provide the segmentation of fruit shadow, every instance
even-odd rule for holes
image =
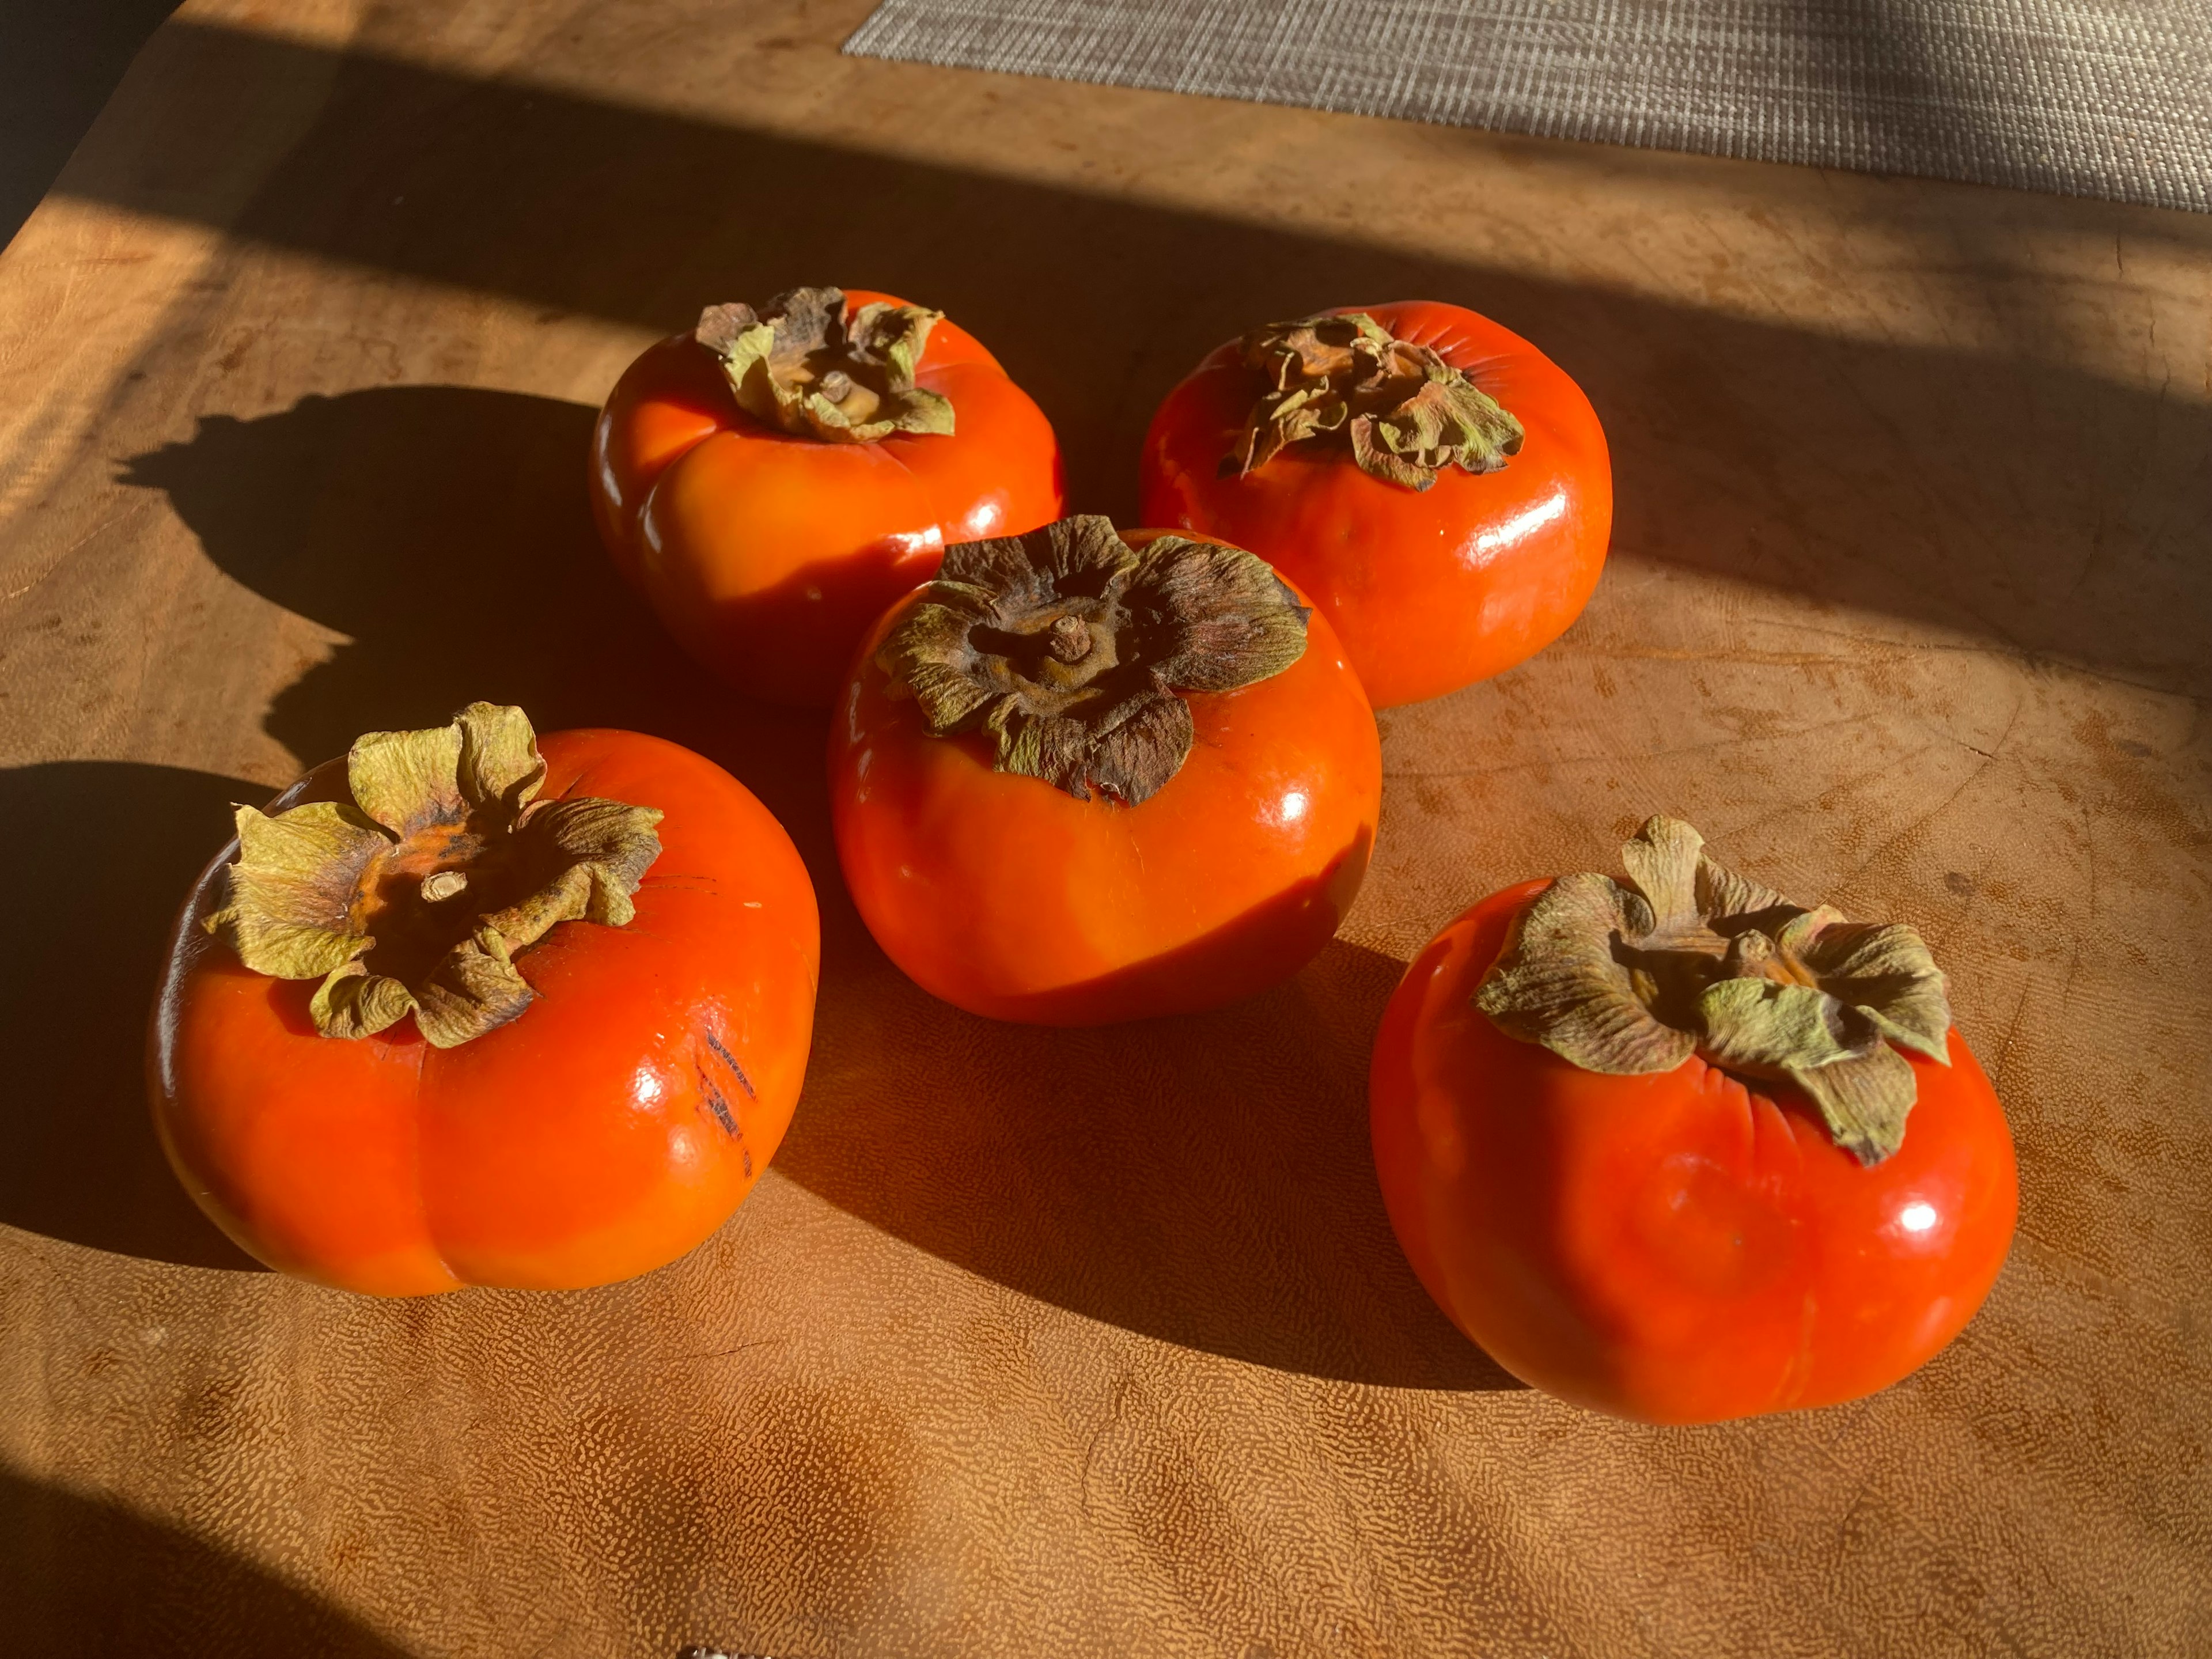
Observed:
[[[201,221],[246,241],[520,301],[545,322],[580,314],[664,331],[689,327],[702,304],[824,279],[865,283],[943,308],[983,339],[1052,419],[1067,458],[1071,505],[1128,520],[1139,440],[1158,400],[1207,349],[1256,322],[1328,306],[1419,295],[1475,307],[1536,342],[1583,385],[1607,428],[1617,487],[1617,553],[1959,632],[1999,650],[2080,663],[2159,690],[2212,694],[2212,611],[2203,504],[2212,494],[2212,404],[2059,360],[2081,315],[2045,315],[2051,286],[2028,261],[2047,238],[2201,240],[2195,217],[2021,192],[1927,185],[1850,185],[1863,209],[1929,265],[1957,260],[1987,294],[1990,315],[1968,334],[1942,312],[1944,287],[1900,283],[1888,296],[1838,296],[1833,326],[1796,325],[1742,315],[1743,299],[1696,305],[1285,226],[1255,200],[1242,214],[1196,212],[1141,199],[1134,184],[1089,191],[827,144],[386,58],[190,21],[166,27],[141,61],[164,130],[201,133],[192,167],[149,166],[125,137],[82,151],[60,188],[139,212]],[[1483,173],[1516,158],[1712,184],[1719,165],[1663,155],[1437,133],[1428,143],[1466,154],[1465,180],[1434,208],[1441,234],[1485,207]],[[303,87],[325,87],[314,119],[241,207],[218,163],[238,110],[278,103]],[[1728,167],[1725,211],[1790,223],[1812,186],[1804,169]],[[197,339],[189,296],[171,331]]]
[[[0,954],[0,1053],[7,1056],[7,1097],[0,1109],[0,1223],[94,1248],[190,1266],[261,1270],[203,1216],[168,1168],[148,1109],[144,1081],[145,1036],[157,975],[179,902],[208,859],[229,835],[232,804],[264,802],[272,791],[249,782],[160,765],[77,760],[0,770],[0,859],[18,878],[9,904],[10,949]]]
[[[252,591],[345,637],[270,702],[264,726],[307,766],[343,752],[361,732],[436,725],[472,699],[520,704],[541,730],[599,725],[653,732],[711,756],[753,788],[803,843],[827,847],[820,779],[824,726],[819,712],[775,708],[742,698],[689,661],[611,568],[588,515],[584,471],[594,410],[552,398],[455,386],[404,386],[305,398],[289,410],[259,418],[204,417],[191,438],[127,460],[119,482],[162,492],[217,566]]]
[[[406,1659],[404,1650],[369,1632],[336,1609],[234,1554],[110,1503],[69,1493],[0,1469],[0,1607],[8,1609],[7,1650],[23,1655],[139,1653],[189,1659],[289,1659],[311,1654],[334,1659]]]
[[[1491,1390],[1522,1387],[1449,1324],[1421,1288],[1391,1234],[1368,1139],[1367,1066],[1373,1035],[1402,964],[1340,939],[1284,986],[1206,1013],[1083,1028],[1011,1024],[962,1013],[915,987],[877,950],[842,902],[838,934],[825,940],[825,977],[807,1092],[776,1170],[842,1209],[966,1270],[1085,1316],[1194,1349],[1300,1374],[1400,1387]],[[1261,915],[1223,933],[1267,930]]]
[[[264,418],[204,418],[192,438],[126,462],[124,483],[161,490],[218,567],[269,599],[348,637],[270,703],[266,728],[305,760],[340,752],[359,731],[437,721],[474,696],[521,703],[544,728],[597,723],[653,732],[701,750],[734,772],[779,815],[809,864],[822,902],[825,966],[815,1048],[797,1122],[775,1168],[846,1210],[955,1264],[1077,1312],[1169,1340],[1287,1370],[1435,1388],[1510,1385],[1431,1308],[1395,1248],[1365,1147],[1366,1048],[1398,964],[1339,943],[1290,985],[1214,1014],[1073,1032],[975,1019],[913,987],[878,951],[846,896],[831,846],[823,778],[827,716],[747,702],[690,665],[611,570],[588,515],[582,471],[592,410],[550,399],[451,386],[401,386],[313,398]],[[192,873],[181,866],[146,882],[139,927],[163,926]],[[182,843],[203,858],[224,833],[216,811]]]

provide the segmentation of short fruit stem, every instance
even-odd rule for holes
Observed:
[[[1090,627],[1079,617],[1063,614],[1054,620],[1049,630],[1048,649],[1053,656],[1060,663],[1072,665],[1081,661],[1092,649],[1092,642]]]
[[[421,887],[422,896],[427,902],[438,903],[456,896],[468,886],[468,874],[458,870],[441,871],[423,879]]]

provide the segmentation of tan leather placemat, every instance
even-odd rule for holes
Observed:
[[[887,0],[845,44],[852,54],[1304,106],[1554,137],[1967,181],[2204,211],[2212,209],[2212,6],[2188,0]]]

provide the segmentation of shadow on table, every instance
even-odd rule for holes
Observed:
[[[2139,386],[2063,365],[2067,325],[2046,316],[2049,282],[1998,257],[2030,230],[2092,240],[2206,237],[2193,216],[1975,187],[1855,180],[1869,216],[1987,287],[1990,316],[1973,349],[1895,342],[1948,324],[1932,313],[1855,329],[1816,331],[1267,225],[1261,210],[1236,220],[816,143],[195,22],[166,27],[140,64],[145,91],[70,168],[64,191],[137,210],[215,223],[244,240],[522,300],[546,323],[578,313],[665,330],[689,327],[702,304],[829,278],[886,288],[944,308],[984,338],[1055,422],[1079,510],[1133,511],[1137,444],[1158,398],[1210,348],[1255,322],[1331,305],[1423,295],[1477,307],[1542,344],[1586,387],[1612,435],[1621,552],[1960,630],[2007,649],[2068,659],[2163,690],[2212,693],[2212,574],[2204,502],[2212,500],[2212,410],[2197,389]],[[283,107],[306,87],[313,118],[241,208],[231,183],[246,155],[267,166],[252,111]],[[1530,143],[1556,165],[1577,155],[1610,171],[1710,178],[1714,162]],[[1747,208],[1811,190],[1796,169],[1735,167]],[[190,307],[227,304],[220,282],[181,305],[166,336],[196,351]],[[1469,168],[1503,165],[1517,141],[1438,135],[1467,146]],[[1437,215],[1480,212],[1480,172]],[[198,139],[150,155],[152,120]],[[1040,143],[1051,137],[1051,105],[1039,104]]]
[[[78,0],[59,6],[40,0],[0,0],[0,248],[3,248],[51,185],[123,76],[135,53],[175,8],[179,0]]]
[[[1522,1387],[1447,1322],[1419,1285],[1391,1234],[1369,1151],[1366,1072],[1373,1032],[1403,966],[1388,957],[1338,940],[1288,985],[1211,1013],[1080,1030],[1009,1025],[962,1014],[908,982],[864,936],[848,931],[829,945],[808,1091],[775,1168],[842,1209],[969,1271],[1089,1316],[1200,1350],[1290,1371],[1389,1386],[1471,1389]]]
[[[192,880],[230,834],[231,804],[263,802],[272,792],[251,783],[179,769],[125,763],[61,762],[0,771],[0,863],[16,875],[8,918],[11,948],[0,952],[0,1053],[7,1056],[6,1099],[0,1106],[0,1222],[95,1248],[192,1266],[260,1269],[202,1215],[168,1168],[147,1109],[143,1066],[147,1022],[173,920]]]
[[[80,1498],[0,1470],[0,1607],[7,1608],[6,1650],[24,1656],[137,1654],[229,1659],[407,1659],[404,1650],[374,1635],[332,1607],[226,1551],[106,1502]]]
[[[217,565],[245,586],[347,637],[277,696],[264,718],[267,732],[309,763],[343,752],[362,732],[435,725],[477,698],[522,705],[541,730],[599,725],[651,731],[707,753],[748,783],[793,830],[826,826],[820,781],[825,729],[822,714],[753,705],[722,687],[678,651],[609,563],[591,520],[584,488],[584,459],[595,410],[523,394],[438,386],[401,386],[305,398],[287,411],[251,420],[204,417],[191,439],[128,460],[120,481],[162,491]]]

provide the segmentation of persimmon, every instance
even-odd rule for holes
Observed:
[[[1579,1405],[1653,1423],[1699,1423],[1850,1401],[1899,1382],[1962,1330],[1987,1296],[2007,1255],[2019,1205],[2014,1151],[1996,1092],[1951,1021],[1944,977],[1910,927],[1849,922],[1827,906],[1807,909],[1714,862],[1688,825],[1655,817],[1625,850],[1629,884],[1593,873],[1522,884],[1486,898],[1452,923],[1417,957],[1387,1008],[1371,1065],[1371,1125],[1377,1170],[1393,1225],[1419,1277],[1446,1314],[1510,1372]]]
[[[1577,383],[1528,342],[1477,313],[1440,302],[1412,301],[1332,311],[1255,329],[1213,351],[1159,405],[1141,452],[1141,510],[1145,521],[1218,535],[1268,559],[1328,616],[1377,708],[1431,698],[1513,667],[1557,638],[1583,609],[1599,579],[1611,531],[1612,486],[1607,447],[1598,418]]]
[[[521,710],[474,703],[445,728],[369,734],[260,810],[238,809],[238,837],[203,874],[179,921],[153,1019],[149,1063],[154,1116],[173,1166],[193,1197],[228,1236],[270,1267],[334,1286],[383,1295],[428,1294],[471,1284],[547,1289],[593,1285],[641,1273],[690,1250],[724,1222],[767,1167],[793,1114],[809,1048],[818,965],[817,906],[806,870],[778,822],[740,783],[704,757],[649,735],[596,729],[535,736]]]
[[[1332,938],[1363,878],[1381,799],[1379,742],[1369,703],[1325,619],[1251,554],[1213,540],[1147,530],[1119,533],[1105,518],[1078,516],[1029,535],[954,546],[937,580],[895,605],[868,635],[833,719],[830,763],[834,830],[844,875],[862,917],[890,960],[927,991],[968,1011],[1000,1019],[1088,1025],[1218,1006],[1288,978]]]
[[[937,312],[877,293],[803,287],[780,295],[758,310],[744,304],[708,307],[695,330],[652,346],[620,377],[597,422],[590,461],[591,496],[600,533],[614,561],[690,654],[741,691],[770,702],[811,707],[829,703],[860,637],[892,600],[934,573],[947,544],[1030,530],[1060,516],[1063,497],[1061,458],[1046,416],[976,339]]]

